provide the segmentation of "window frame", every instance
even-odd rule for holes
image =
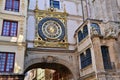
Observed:
[[[52,4],[51,2],[52,0],[50,0],[50,7],[52,7],[56,8],[59,9],[60,9],[60,1],[56,0],[53,0],[53,5],[53,7]],[[55,3],[59,2],[58,3],[58,4]],[[54,6],[58,5],[57,6],[57,7]]]
[[[92,62],[91,49],[89,48],[84,52],[86,53],[81,53],[80,56],[81,69],[83,69],[88,66],[92,64]],[[89,50],[89,53],[86,51]],[[89,55],[91,56],[88,56]],[[82,56],[84,57],[81,57]],[[87,63],[86,64],[86,62],[87,62]],[[84,64],[83,65],[83,63],[84,63]]]
[[[15,58],[15,53],[13,52],[0,52],[0,54],[5,54],[5,56],[2,55],[2,58],[5,57],[4,61],[5,59],[4,63],[5,61],[4,65],[3,69],[4,67],[3,72],[1,69],[0,72],[2,73],[6,72],[4,73],[8,72],[6,73],[13,73],[14,71]],[[13,58],[12,62],[13,60],[12,65],[12,69],[10,71],[10,62],[8,61],[10,57],[11,58],[12,57],[8,55],[10,54],[13,54]],[[9,71],[7,71],[7,66],[9,69]],[[1,66],[2,64],[2,60],[0,64]],[[8,64],[9,62],[9,66]]]
[[[20,10],[20,0],[17,0],[18,2],[17,10],[15,4],[16,6],[15,1],[16,0],[11,0],[12,2],[11,1],[11,6],[8,7],[8,2],[7,4],[8,0],[5,0],[5,8],[4,9],[8,11],[10,11],[19,12]],[[10,6],[10,3],[9,4]]]
[[[86,24],[83,28],[83,33],[84,39],[88,34],[88,26]]]
[[[89,33],[88,28],[88,26],[86,25],[84,26],[83,27],[83,31],[81,30],[78,31],[78,42],[80,42],[85,38],[87,37]]]
[[[18,21],[7,20],[3,20],[2,31],[1,36],[12,37],[17,37],[18,31]],[[4,33],[5,22],[9,22],[10,23],[9,28],[9,33],[10,34],[6,35]],[[15,36],[13,35],[11,35],[12,29],[11,31],[12,25],[12,23],[16,23],[16,30],[15,34],[16,32]]]
[[[101,46],[101,51],[103,62],[104,69],[107,70],[112,69],[111,59],[110,58],[109,47],[107,46]],[[108,49],[104,51],[106,53],[103,53],[103,51],[104,47],[106,49]]]
[[[78,42],[81,42],[84,38],[82,31],[80,30],[78,33]]]

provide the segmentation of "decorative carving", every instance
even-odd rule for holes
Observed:
[[[25,7],[25,2],[22,2],[22,9],[24,13]]]
[[[19,34],[23,35],[23,27],[20,27],[20,29]]]
[[[110,27],[106,29],[105,30],[105,36],[107,37],[112,36],[110,37],[115,37],[116,35],[116,31],[114,27]]]
[[[36,47],[40,46],[38,47],[56,47],[67,48],[69,44],[64,42],[47,42],[40,40],[42,41],[35,40],[34,43],[35,48]]]
[[[52,56],[46,56],[48,57],[43,57],[42,60],[43,62],[52,63],[58,61],[58,59]]]
[[[21,50],[22,48],[23,36],[23,27],[20,27],[18,39],[17,42],[18,40],[17,45],[18,43],[18,49]]]
[[[91,27],[90,32],[92,36],[95,35],[99,35],[98,31],[95,29],[97,28]]]
[[[50,7],[49,9],[48,7],[48,11],[53,12],[57,11],[56,10],[54,7]]]
[[[114,22],[109,22],[106,24],[107,26],[105,29],[105,37],[116,37],[118,32],[118,29],[119,25]]]

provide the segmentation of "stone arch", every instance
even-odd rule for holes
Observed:
[[[24,73],[31,69],[30,67],[36,64],[54,64],[61,65],[65,67],[69,70],[71,74],[74,79],[74,80],[78,80],[75,78],[77,78],[76,73],[74,69],[75,69],[73,65],[67,61],[66,61],[62,59],[57,58],[52,56],[45,56],[47,57],[37,58],[30,59],[27,61],[25,61],[24,72]]]

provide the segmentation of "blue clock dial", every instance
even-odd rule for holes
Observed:
[[[64,25],[59,19],[55,18],[45,18],[41,20],[38,25],[38,33],[40,37],[44,40],[54,41],[58,41],[63,40],[63,39],[65,35],[65,30]]]

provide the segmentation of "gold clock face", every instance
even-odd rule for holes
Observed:
[[[44,35],[48,38],[52,39],[56,39],[61,35],[62,31],[61,26],[56,22],[52,20],[48,20],[50,21],[47,21],[43,24],[42,29]]]

